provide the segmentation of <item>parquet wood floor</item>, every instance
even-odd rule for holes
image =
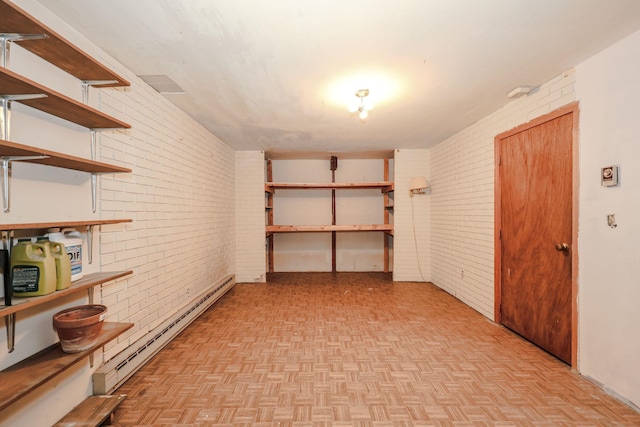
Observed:
[[[431,284],[392,282],[389,275],[381,273],[279,273],[270,275],[267,284],[238,284],[118,390],[129,396],[115,412],[114,425],[125,426],[285,426],[297,427],[352,426],[640,426],[640,414],[609,396],[573,372],[565,364],[507,330],[495,324]]]

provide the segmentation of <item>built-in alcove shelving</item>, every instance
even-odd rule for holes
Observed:
[[[394,182],[389,181],[389,161],[385,158],[384,165],[384,181],[376,182],[350,182],[312,183],[266,182],[264,187],[266,196],[265,204],[266,214],[266,223],[265,230],[267,241],[268,272],[274,272],[274,246],[273,235],[279,233],[354,232],[384,232],[390,239],[394,233],[394,228],[390,221],[389,212],[393,210],[393,204],[389,194],[394,193]],[[335,190],[361,190],[364,189],[379,189],[383,195],[384,217],[384,224],[355,224],[339,225],[334,223],[330,225],[274,225],[274,195],[277,190],[333,190],[332,199],[335,198]],[[384,249],[384,271],[389,272],[389,242],[385,236]],[[271,161],[267,161],[267,179],[270,180],[273,174]],[[332,247],[335,259],[335,238]]]

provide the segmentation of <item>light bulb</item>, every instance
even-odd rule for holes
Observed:
[[[366,119],[368,117],[368,113],[366,109],[362,108],[359,111],[359,115],[360,119]]]

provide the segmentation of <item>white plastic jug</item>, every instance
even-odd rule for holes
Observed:
[[[83,276],[83,234],[73,229],[63,229],[59,232],[50,232],[48,235],[49,240],[53,242],[58,242],[64,244],[71,263],[71,282],[75,281],[79,279]]]

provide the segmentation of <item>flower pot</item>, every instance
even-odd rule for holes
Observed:
[[[53,325],[58,334],[63,351],[67,353],[77,353],[91,348],[97,341],[104,320],[107,312],[107,307],[103,305],[85,305],[68,308],[57,313],[53,316]]]

